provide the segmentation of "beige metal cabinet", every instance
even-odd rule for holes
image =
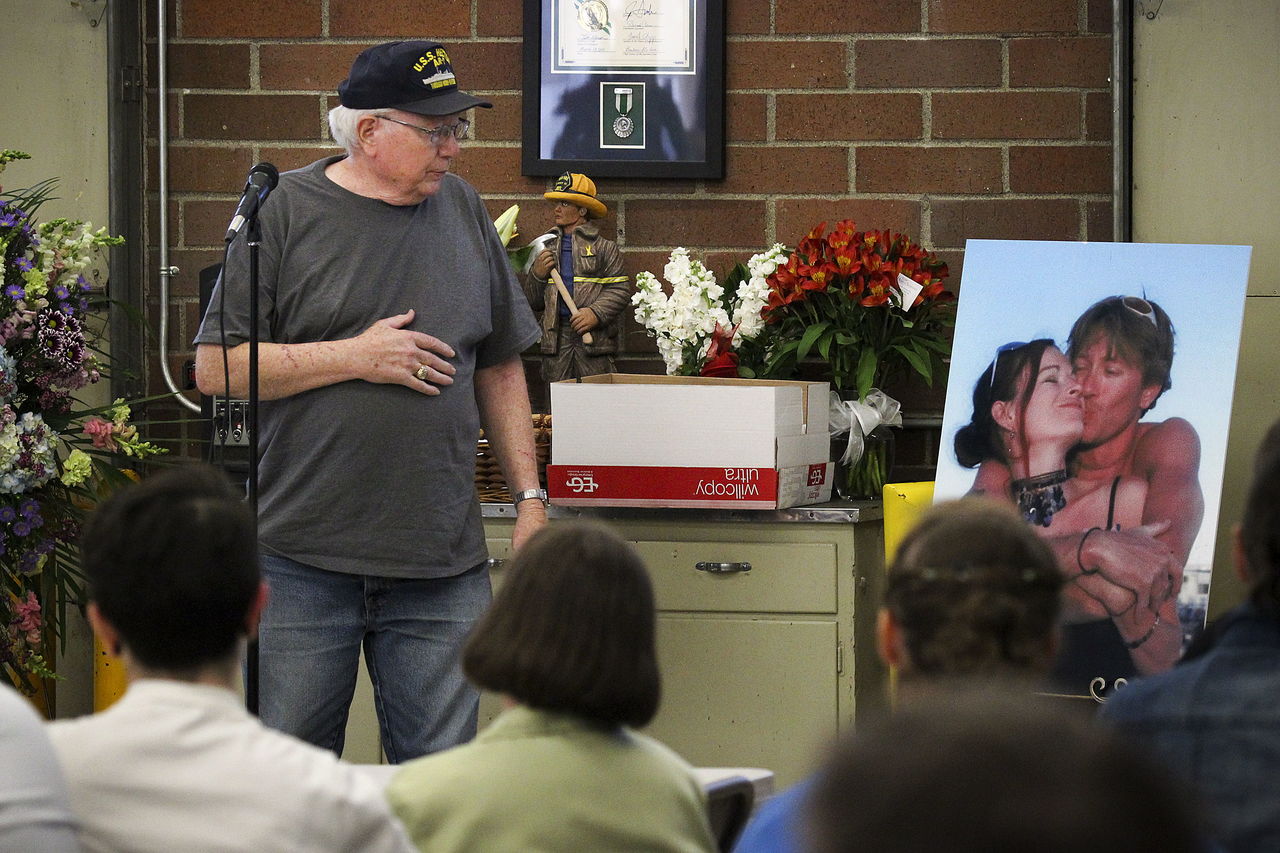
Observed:
[[[664,684],[663,708],[649,730],[697,766],[759,766],[774,770],[779,788],[804,777],[825,745],[860,715],[887,702],[887,675],[874,650],[874,620],[884,581],[883,537],[879,504],[770,511],[624,510],[552,510],[553,521],[582,515],[607,523],[637,547],[651,571],[659,609],[659,652]],[[491,555],[499,561],[507,556],[513,516],[509,506],[487,506],[485,524]],[[485,698],[484,716],[494,713],[493,699]],[[501,583],[501,564],[494,570],[495,586]]]

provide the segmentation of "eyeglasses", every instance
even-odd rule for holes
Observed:
[[[441,146],[451,138],[461,141],[467,138],[471,122],[466,119],[460,119],[452,124],[446,124],[433,128],[427,128],[383,115],[379,115],[376,117],[384,120],[417,130],[427,136],[431,143],[437,147]]]
[[[1016,341],[1004,344],[998,347],[995,356],[991,365],[991,373],[989,383],[989,391],[993,388],[997,370],[999,357],[1003,354],[1020,348],[1028,345],[1028,342],[1022,342]]]
[[[1121,298],[1121,302],[1125,308],[1138,315],[1143,317],[1151,322],[1153,326],[1159,329],[1159,325],[1153,305],[1144,299],[1132,296],[1126,296]]]

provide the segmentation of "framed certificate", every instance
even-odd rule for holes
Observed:
[[[522,173],[526,175],[552,175],[578,170],[594,177],[722,178],[724,151],[724,0],[524,0],[524,72]]]

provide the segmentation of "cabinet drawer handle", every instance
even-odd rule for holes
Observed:
[[[492,557],[486,560],[486,569],[491,571],[494,570],[501,570],[505,565],[507,559],[501,558],[494,558]]]
[[[748,562],[704,562],[695,563],[695,570],[712,573],[743,573],[751,571],[752,565]]]

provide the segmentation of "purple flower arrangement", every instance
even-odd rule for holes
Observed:
[[[91,312],[97,307],[96,266],[104,249],[123,241],[76,219],[35,220],[35,213],[56,183],[52,178],[20,192],[0,192],[0,587],[0,670],[18,689],[31,690],[34,678],[55,677],[47,663],[51,637],[62,636],[57,618],[67,604],[83,602],[83,586],[79,569],[78,541],[82,516],[110,486],[125,480],[125,457],[139,458],[161,451],[138,437],[136,427],[128,423],[129,409],[118,400],[110,406],[86,408],[75,395],[101,379],[106,366],[97,357],[104,320]],[[0,172],[12,160],[29,159],[22,152],[0,149]]]

